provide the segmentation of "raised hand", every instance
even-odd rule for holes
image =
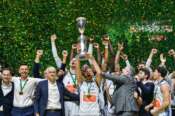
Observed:
[[[39,63],[41,58],[43,54],[43,50],[37,50],[36,53],[35,62],[38,63]]]
[[[168,54],[171,56],[175,55],[175,51],[172,49],[170,50],[169,50]]]
[[[102,41],[103,45],[108,46],[109,42],[109,36],[105,35],[104,35],[102,39]]]
[[[99,44],[97,43],[95,43],[93,44],[94,48],[98,49],[99,48]]]
[[[118,50],[121,51],[124,49],[123,43],[118,43]]]
[[[90,38],[88,39],[90,43],[93,43],[94,39],[92,38]]]
[[[92,58],[92,54],[88,53],[86,53],[86,59],[88,59]]]
[[[151,51],[152,54],[156,54],[157,53],[157,49],[155,48],[154,47]]]
[[[77,44],[72,44],[72,48],[73,50],[77,49]]]
[[[161,63],[165,63],[166,61],[166,56],[165,58],[162,52],[160,55],[160,59]]]
[[[126,61],[127,59],[128,61],[128,56],[127,55],[123,53],[123,54],[120,55],[121,58]]]
[[[68,56],[68,52],[65,50],[62,51],[63,58],[62,63],[65,64],[66,64],[67,56]]]
[[[63,57],[67,57],[68,55],[68,54],[67,50],[63,50],[62,53]]]
[[[52,34],[54,35],[50,35],[52,36],[50,37],[51,41],[55,41],[57,38],[56,34]]]
[[[36,52],[36,56],[40,58],[41,58],[41,57],[43,54],[43,50],[37,50]]]

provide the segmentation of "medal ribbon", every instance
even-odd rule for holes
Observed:
[[[89,82],[87,83],[88,91],[88,95],[90,95],[91,84],[93,83]],[[89,85],[89,83],[90,83],[90,84]]]
[[[76,79],[77,81],[76,77],[74,78],[73,79],[73,74],[69,71],[71,76],[71,78],[75,87],[76,87]]]
[[[22,84],[22,80],[20,78],[20,92],[23,92],[23,90],[27,83],[28,79],[26,80],[25,81],[23,87]]]

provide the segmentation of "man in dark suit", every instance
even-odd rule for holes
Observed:
[[[0,79],[0,116],[11,116],[11,112],[13,101],[14,89],[14,85],[11,81],[12,76],[11,75],[11,71],[8,69],[3,69],[2,72],[2,79]]]
[[[40,82],[39,83],[36,89],[36,93],[35,95],[36,99],[34,105],[35,112],[36,116],[63,116],[65,115],[64,110],[64,96],[68,97],[72,100],[76,100],[79,101],[79,95],[76,95],[71,93],[66,90],[62,82],[62,77],[58,77],[61,79],[57,79],[56,74],[57,76],[56,69],[53,67],[49,67],[46,69],[48,74],[46,75],[48,76],[47,79],[49,80],[45,80]]]
[[[136,99],[134,96],[134,95],[136,88],[136,84],[133,77],[133,73],[131,69],[132,69],[128,61],[125,62],[129,65],[122,70],[122,74],[119,76],[108,74],[106,73],[102,73],[102,77],[104,77],[106,79],[112,80],[116,86],[116,87],[113,94],[112,99],[112,105],[115,106],[115,115],[118,116],[137,116],[138,114],[139,109],[137,104]]]

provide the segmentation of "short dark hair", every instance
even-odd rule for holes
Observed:
[[[163,78],[166,76],[168,71],[167,71],[166,67],[160,66],[157,68],[155,69],[160,73]]]
[[[151,78],[150,77],[150,72],[148,68],[142,68],[138,71],[142,71],[146,74],[144,75],[147,75],[147,79]]]
[[[28,68],[28,64],[24,62],[25,63],[20,63],[19,65],[19,69],[21,66],[27,66]]]
[[[28,64],[26,63],[22,63],[18,66],[27,65],[28,67]]]

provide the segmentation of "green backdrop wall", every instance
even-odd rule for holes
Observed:
[[[149,52],[152,47],[155,47],[159,49],[159,53],[162,52],[166,53],[171,48],[175,48],[175,38],[174,40],[175,35],[174,31],[168,33],[166,32],[144,32],[130,33],[129,28],[130,26],[135,24],[142,25],[146,23],[150,24],[154,22],[161,22],[161,24],[170,24],[174,29],[175,21],[175,0],[1,0],[0,25],[0,60],[1,64],[6,65],[11,67],[17,72],[17,68],[21,62],[27,62],[31,67],[35,54],[36,48],[42,48],[44,51],[44,56],[42,60],[42,64],[46,67],[48,65],[55,65],[51,52],[50,40],[49,38],[51,34],[56,33],[59,39],[56,42],[59,53],[57,54],[61,55],[61,50],[66,49],[70,50],[71,44],[77,42],[78,33],[75,20],[77,17],[82,16],[86,17],[88,21],[85,32],[87,36],[94,37],[96,41],[100,42],[100,38],[103,34],[107,33],[110,35],[112,43],[115,47],[118,41],[124,41],[126,46],[125,52],[128,53],[130,59],[133,65],[137,64],[139,61],[144,60],[148,57]],[[149,36],[156,33],[166,35],[168,40],[161,42],[156,42],[148,41]],[[173,61],[169,56],[167,64],[170,69],[174,68]],[[157,54],[154,61],[152,65],[156,65],[159,63]]]

